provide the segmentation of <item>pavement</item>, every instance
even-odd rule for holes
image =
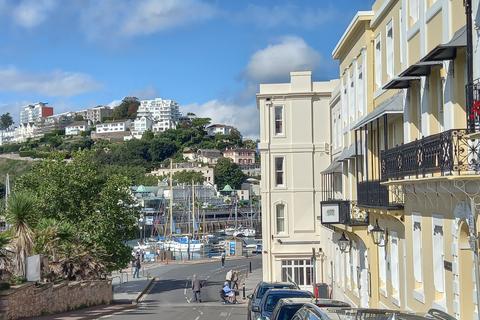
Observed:
[[[218,260],[198,261],[194,262],[145,265],[143,276],[138,279],[132,280],[130,271],[128,282],[124,273],[122,278],[116,277],[112,278],[115,303],[108,306],[100,306],[79,310],[58,315],[36,318],[43,320],[101,319],[105,318],[118,320],[137,319],[178,319],[207,320],[211,319],[228,320],[246,319],[246,311],[247,300],[242,299],[243,293],[242,286],[245,282],[245,295],[251,293],[262,276],[261,265],[261,255],[249,258],[239,259],[227,259],[224,269]],[[225,279],[225,275],[229,269],[239,270],[240,274],[240,294],[237,298],[239,303],[232,305],[225,305],[221,303],[219,293]],[[204,280],[206,284],[201,293],[202,303],[196,303],[192,301],[192,293],[190,287],[193,274],[197,275],[200,280]],[[253,272],[249,273],[250,262]]]

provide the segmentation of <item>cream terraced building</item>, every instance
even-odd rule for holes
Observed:
[[[474,121],[476,128],[480,128],[479,115],[467,116],[466,95],[466,44],[465,11],[462,0],[376,0],[370,11],[358,12],[333,51],[333,58],[340,62],[338,93],[330,100],[332,153],[330,165],[322,172],[322,222],[321,243],[322,253],[321,276],[330,286],[333,297],[344,299],[357,306],[388,308],[425,312],[434,307],[460,319],[477,319],[473,252],[468,241],[470,233],[477,225],[472,223],[472,217],[478,218],[476,210],[472,216],[471,201],[480,201],[471,195],[480,191],[479,161],[480,143],[477,136],[468,136],[468,121]],[[478,48],[474,47],[475,100],[480,100]],[[479,10],[477,1],[473,1],[474,43],[478,43]],[[377,244],[372,236],[377,224],[385,239]],[[348,246],[341,251],[340,238],[348,240]]]
[[[338,81],[312,82],[312,74],[308,71],[290,73],[290,83],[270,84],[261,84],[257,99],[257,106],[260,112],[260,138],[259,149],[261,157],[261,175],[263,256],[263,280],[268,281],[294,281],[306,289],[312,289],[312,285],[316,278],[315,269],[312,262],[312,248],[317,249],[320,243],[320,224],[318,220],[319,215],[321,194],[320,173],[329,165],[329,100]]]

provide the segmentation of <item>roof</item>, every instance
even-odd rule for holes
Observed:
[[[89,123],[86,121],[75,121],[73,122],[66,126],[66,127],[70,127],[83,125],[85,126]]]
[[[219,127],[230,128],[234,128],[233,126],[222,124],[213,124],[206,127],[208,128],[206,129],[210,128]]]
[[[228,183],[227,185],[225,185],[223,189],[220,191],[225,192],[232,192],[234,191]]]
[[[347,40],[354,32],[355,28],[359,26],[360,22],[369,21],[373,18],[375,12],[371,11],[358,11],[350,23],[342,36],[336,45],[332,52],[332,58],[337,59],[341,47],[345,44]]]
[[[403,113],[403,102],[404,98],[403,96],[403,92],[401,92],[381,103],[379,107],[378,107],[368,114],[362,118],[353,125],[351,130],[356,130],[369,123],[386,114]]]
[[[251,152],[255,153],[255,150],[254,149],[242,148],[233,148],[231,149],[227,149],[223,152],[230,152],[228,151],[237,152]]]
[[[466,26],[463,27],[456,31],[450,41],[444,44],[441,44],[432,49],[421,61],[434,61],[453,60],[456,55],[456,49],[462,47],[466,47],[467,39],[466,30]]]
[[[330,163],[330,164],[326,169],[321,172],[321,174],[339,173],[341,173],[342,172],[341,167],[342,166],[340,162],[337,160],[335,160]]]
[[[436,66],[443,65],[443,62],[439,61],[420,61],[410,66],[399,75],[401,77],[411,77],[426,76],[430,74],[431,68]]]
[[[402,89],[409,88],[412,81],[420,80],[420,77],[398,77],[394,78],[381,88],[385,90],[390,89]]]
[[[355,144],[351,144],[348,148],[344,148],[339,156],[336,160],[337,161],[342,161],[346,159],[352,158],[355,156],[356,152],[355,148]]]

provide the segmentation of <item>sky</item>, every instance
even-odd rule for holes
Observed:
[[[235,125],[247,137],[258,137],[259,128],[255,97],[259,83],[289,82],[289,71],[312,70],[314,80],[328,80],[338,77],[338,63],[331,58],[331,52],[358,10],[371,10],[372,0],[109,0],[0,0],[0,113],[10,112],[17,122],[21,106],[37,101],[48,102],[56,113],[78,110],[98,105],[114,105],[125,96],[135,96],[141,99],[159,97],[178,101],[182,111],[212,118],[213,122]]]

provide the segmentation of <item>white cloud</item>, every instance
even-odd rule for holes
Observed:
[[[113,36],[120,37],[127,37],[141,35],[146,35],[208,19],[215,15],[216,11],[215,7],[200,0],[137,0],[119,1],[105,0],[91,2],[82,12],[81,18],[83,27],[87,34],[92,39],[102,39]]]
[[[129,96],[133,96],[136,97],[141,100],[146,99],[152,99],[156,97],[158,97],[158,92],[156,88],[154,86],[150,85],[148,86],[147,86],[138,90],[136,90],[130,93]]]
[[[281,27],[298,27],[311,29],[330,22],[334,20],[338,15],[337,11],[332,7],[323,7],[307,8],[303,6],[298,6],[293,4],[289,4],[270,6],[261,6],[254,4],[249,4],[245,10],[236,15],[236,20],[245,23],[253,23],[260,27],[268,28]]]
[[[319,53],[307,44],[302,38],[294,36],[288,36],[282,38],[279,43],[272,44],[256,52],[252,55],[248,64],[244,72],[244,77],[248,80],[257,83],[283,80],[288,79],[289,73],[293,71],[314,70],[319,66],[322,59]]]
[[[113,108],[121,104],[122,102],[122,100],[114,100],[107,104],[108,107]]]
[[[19,70],[14,67],[0,68],[0,91],[9,92],[20,92],[35,93],[47,96],[61,96],[65,97],[72,96],[99,89],[101,85],[88,75],[83,73],[67,72],[58,70],[46,73],[29,73]]]
[[[15,23],[20,26],[26,28],[31,28],[35,27],[39,25],[45,21],[56,6],[56,0],[25,0],[20,2],[16,5],[12,7],[12,17]]]
[[[181,108],[183,113],[192,112],[201,117],[208,117],[212,119],[212,123],[219,123],[231,125],[237,128],[241,132],[244,137],[258,137],[259,133],[259,116],[258,111],[255,105],[239,105],[223,101],[215,100],[211,100],[201,104],[195,103],[183,106]]]

